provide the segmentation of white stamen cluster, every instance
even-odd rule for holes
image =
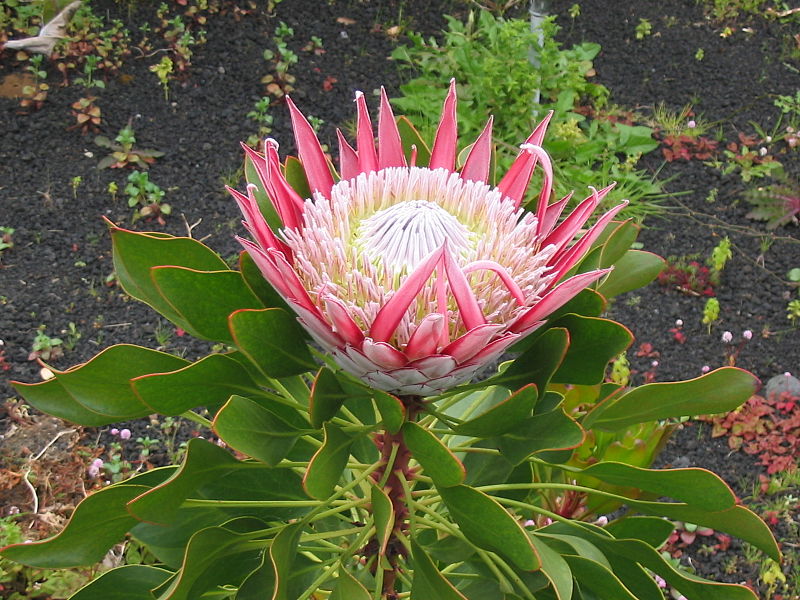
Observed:
[[[496,189],[480,182],[463,180],[458,174],[446,169],[408,168],[388,168],[335,184],[328,199],[319,194],[305,203],[302,230],[283,229],[280,234],[293,252],[296,269],[304,286],[319,307],[325,295],[333,295],[343,303],[361,328],[367,332],[379,310],[420,262],[446,242],[460,269],[466,269],[468,281],[488,323],[509,323],[524,306],[533,306],[551,280],[546,264],[555,249],[551,247],[541,248],[536,232],[536,216],[517,208]],[[398,327],[394,340],[398,347],[403,347],[422,318],[434,312],[447,313],[451,339],[466,333],[451,293],[447,295],[447,307],[441,307],[441,287],[436,284],[445,280],[444,268],[434,272]],[[477,261],[488,261],[508,274],[522,292],[526,304],[520,305],[494,271],[486,269],[469,270],[469,265]]]

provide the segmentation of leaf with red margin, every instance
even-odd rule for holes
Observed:
[[[431,432],[414,422],[406,422],[401,429],[404,441],[413,456],[421,465],[425,474],[430,477],[438,488],[455,486],[463,483],[466,473],[463,465],[443,442]]]

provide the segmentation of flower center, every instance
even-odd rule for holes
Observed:
[[[472,245],[470,231],[452,214],[437,203],[425,200],[407,200],[378,211],[359,223],[353,243],[367,256],[370,262],[376,265],[382,264],[396,273],[412,271],[425,258],[440,247],[446,241],[451,252],[457,255],[467,254]]]

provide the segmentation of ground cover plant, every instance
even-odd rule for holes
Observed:
[[[432,53],[416,43],[433,35],[442,49],[458,36],[450,15],[466,28],[482,19],[467,3],[319,3],[314,21],[302,18],[290,1],[272,4],[267,14],[246,3],[119,3],[96,1],[79,13],[70,39],[55,46],[55,59],[36,62],[7,49],[0,57],[3,94],[24,74],[49,87],[38,108],[24,97],[1,99],[4,136],[13,143],[0,147],[3,242],[0,275],[1,372],[18,380],[32,381],[84,361],[111,344],[133,342],[192,360],[226,349],[224,344],[199,341],[125,294],[109,253],[108,226],[92,216],[104,214],[121,228],[201,238],[237,270],[239,217],[222,184],[243,190],[239,141],[272,135],[281,142],[280,156],[296,153],[281,88],[269,85],[285,81],[295,102],[308,113],[326,152],[337,148],[336,124],[355,142],[358,125],[350,110],[354,90],[363,90],[370,106],[378,105],[378,85],[385,82],[390,99],[403,98],[397,86],[427,72],[398,71],[385,57],[402,46]],[[600,48],[590,62],[576,63],[574,85],[607,90],[602,96],[570,93],[572,108],[554,116],[544,147],[555,157],[556,189],[584,199],[585,184],[607,182],[605,160],[595,163],[598,181],[584,162],[574,166],[555,142],[571,130],[560,122],[562,113],[575,119],[581,139],[613,130],[613,122],[650,129],[662,147],[633,162],[636,153],[612,161],[650,186],[654,178],[670,195],[657,208],[644,193],[637,218],[647,217],[635,245],[671,258],[670,264],[696,263],[711,273],[720,262],[727,237],[729,258],[717,274],[712,298],[656,284],[620,295],[605,309],[634,330],[639,341],[610,365],[605,377],[619,386],[693,378],[723,365],[742,365],[766,381],[777,373],[791,388],[798,361],[796,230],[791,214],[792,181],[797,179],[795,93],[789,73],[796,64],[788,7],[745,7],[719,21],[706,3],[669,2],[631,14],[625,5],[556,3],[559,52],[591,42]],[[709,467],[722,474],[742,501],[765,519],[781,544],[785,559],[779,565],[738,539],[682,519],[674,519],[676,542],[661,549],[673,564],[712,579],[750,585],[761,598],[793,598],[797,589],[797,481],[774,433],[781,426],[794,436],[792,398],[776,400],[771,414],[737,411],[723,428],[696,422],[650,421],[616,440],[592,429],[573,466],[581,469],[596,450],[607,460],[629,459],[646,466],[662,447],[659,465]],[[55,533],[87,490],[99,490],[161,465],[181,463],[193,437],[218,438],[204,426],[178,417],[157,416],[95,428],[81,428],[41,416],[1,382],[10,401],[3,407],[2,491],[7,521],[33,540]],[[104,557],[103,564],[73,572],[36,569],[2,561],[4,595],[63,597],[99,573],[119,564],[155,564],[156,559],[130,538]],[[173,209],[170,215],[140,215],[143,204],[128,208],[128,175],[142,168],[96,170],[107,150],[91,143],[96,134],[112,139],[127,125],[135,129],[135,146],[163,152],[146,173]],[[484,104],[502,93],[476,94],[475,89],[493,89],[478,70],[458,74],[462,146],[478,136],[489,114]],[[495,104],[495,136],[502,175],[535,122]],[[773,432],[751,459],[744,449],[732,454],[728,436],[708,437],[743,425]],[[430,83],[429,116],[411,115],[431,140],[451,74],[442,70]],[[105,38],[121,58],[118,70],[95,67],[64,49],[92,51]],[[584,509],[579,496],[553,492],[540,494],[541,506],[580,517]],[[58,355],[43,368],[34,354],[47,337]],[[599,392],[576,389],[565,396],[566,411]],[[688,156],[667,161],[668,136],[689,148]],[[633,208],[641,196],[617,190],[605,196],[606,209],[628,195]],[[4,36],[16,39],[36,32],[38,19],[31,11],[29,30],[7,29]],[[175,45],[181,29],[192,31],[198,44]],[[474,56],[483,55],[483,40],[473,32]],[[654,577],[665,594],[677,597],[678,592]],[[667,219],[651,218],[666,205],[671,210]],[[540,190],[542,170],[537,167],[532,188]],[[540,515],[527,528],[548,527]],[[509,70],[511,82],[530,76]],[[185,64],[179,54],[188,48],[193,53]],[[578,185],[563,173],[575,168]],[[501,31],[496,18],[486,30]],[[484,106],[473,115],[466,106]],[[525,204],[535,210],[535,194]],[[638,438],[654,440],[641,448]],[[746,71],[759,77],[733,76]]]

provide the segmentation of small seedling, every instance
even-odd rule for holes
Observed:
[[[75,78],[74,83],[82,85],[87,88],[94,87],[101,88],[105,88],[105,82],[94,78],[94,73],[97,68],[98,64],[102,61],[102,57],[98,55],[85,55],[83,69],[84,76]]]
[[[711,255],[708,262],[709,265],[717,276],[721,273],[729,259],[732,258],[731,245],[730,239],[726,235],[712,251]]]
[[[702,323],[708,326],[709,335],[710,334],[713,323],[719,319],[720,308],[719,301],[715,298],[708,298],[703,309]]]
[[[2,258],[4,251],[12,249],[14,246],[13,240],[13,236],[15,229],[10,227],[4,226],[0,226],[0,260]]]
[[[154,163],[156,158],[163,156],[164,152],[148,149],[134,149],[136,141],[133,129],[129,124],[121,130],[113,142],[104,136],[97,136],[93,142],[99,146],[111,149],[112,153],[102,159],[98,165],[98,169],[111,168],[133,167],[147,169],[150,164]]]
[[[63,356],[63,340],[59,338],[51,338],[45,333],[46,325],[40,325],[37,330],[32,346],[32,352],[28,355],[28,360],[35,360],[39,359],[46,360],[55,360]]]
[[[252,135],[248,139],[248,144],[252,147],[257,147],[262,139],[272,131],[273,116],[268,113],[271,104],[269,96],[264,96],[257,101],[254,105],[254,109],[247,114],[247,117],[255,121],[259,125],[257,133]]]
[[[149,69],[151,72],[155,73],[163,89],[165,101],[169,99],[169,76],[173,73],[174,65],[173,61],[169,57],[164,56],[159,63],[150,66]]]
[[[110,181],[107,187],[107,191],[110,195],[114,203],[116,203],[118,190],[118,185],[115,181]]]
[[[579,4],[575,2],[568,10],[568,14],[572,20],[576,19],[581,13],[581,9]]]
[[[128,197],[128,204],[131,208],[141,204],[140,209],[135,213],[134,220],[143,217],[155,218],[161,225],[165,224],[163,217],[171,213],[171,206],[161,201],[166,193],[156,184],[149,180],[148,172],[134,171],[128,175],[128,183],[124,190]]]
[[[695,60],[700,61],[704,60],[705,53],[703,48],[698,48],[694,56]]]
[[[71,105],[72,113],[76,120],[75,124],[68,128],[68,130],[76,129],[80,129],[82,134],[87,134],[89,130],[98,131],[101,123],[101,109],[93,103],[95,103],[96,97],[91,96],[81,98]]]
[[[82,176],[74,176],[70,181],[70,187],[72,188],[73,198],[76,199],[77,197],[77,190],[82,182]]]
[[[635,36],[637,40],[641,40],[648,36],[652,34],[652,25],[647,19],[641,18],[635,29]]]
[[[800,322],[800,299],[792,299],[787,305],[787,317],[795,328]]]
[[[69,322],[67,330],[62,331],[62,333],[66,334],[66,339],[63,343],[64,348],[71,351],[76,347],[78,341],[81,339],[82,335],[74,322]]]

